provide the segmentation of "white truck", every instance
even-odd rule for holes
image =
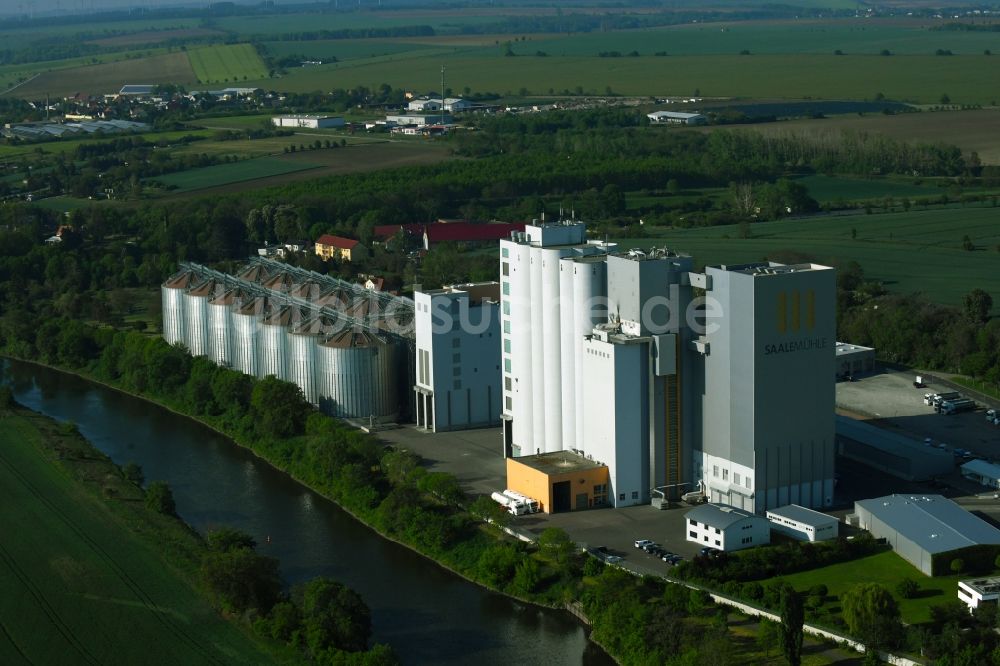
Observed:
[[[961,394],[957,392],[946,392],[942,393],[931,393],[925,394],[924,399],[925,404],[936,408],[942,401],[949,400],[953,400],[961,397]]]
[[[525,509],[524,513],[536,513],[540,510],[540,506],[539,502],[520,493],[506,488],[503,492],[504,495],[510,498]]]
[[[491,499],[492,499],[501,505],[510,513],[515,516],[529,513],[528,507],[523,503],[502,493],[496,492],[491,493]]]
[[[985,412],[985,417],[987,422],[996,425],[1000,425],[1000,412],[995,409],[990,409]]]
[[[949,415],[967,411],[972,411],[976,409],[977,405],[973,400],[966,398],[959,398],[957,399],[941,401],[936,407],[939,413]]]

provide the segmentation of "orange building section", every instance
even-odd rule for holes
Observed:
[[[569,451],[563,451],[507,459],[507,488],[539,501],[541,512],[552,513],[578,510],[608,505],[608,488],[609,474],[606,466]]]

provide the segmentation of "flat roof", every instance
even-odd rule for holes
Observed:
[[[1000,594],[1000,576],[995,576],[968,580],[959,581],[958,583],[983,595]]]
[[[723,271],[739,273],[756,277],[764,277],[794,273],[827,270],[832,270],[832,268],[824,265],[811,263],[785,264],[774,262],[759,262],[746,264],[730,265],[725,264],[707,267]]]
[[[843,355],[861,352],[874,352],[875,348],[866,347],[838,341],[835,348],[837,355]]]
[[[1000,479],[1000,466],[986,462],[985,460],[975,459],[961,465],[962,472],[970,471],[983,477],[995,479]]]
[[[906,538],[930,553],[939,553],[982,544],[1000,544],[1000,530],[987,523],[941,495],[893,495],[856,501],[854,506],[863,508]]]
[[[849,439],[899,457],[910,459],[921,459],[937,463],[946,462],[950,466],[953,461],[953,454],[935,446],[928,446],[917,440],[877,426],[842,415],[835,415],[835,432],[837,436]]]
[[[602,463],[591,460],[571,451],[558,451],[512,458],[512,460],[549,475],[553,475],[594,469],[607,466]]]
[[[768,518],[773,515],[816,527],[838,522],[837,518],[795,504],[792,504],[767,511]]]
[[[748,518],[760,518],[755,514],[728,505],[708,503],[698,506],[685,514],[685,518],[689,520],[695,520],[710,526],[722,529]]]

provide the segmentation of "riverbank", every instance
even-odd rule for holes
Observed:
[[[404,547],[442,569],[485,590],[504,595],[522,604],[564,613],[573,622],[579,621],[564,608],[562,591],[556,578],[547,575],[546,590],[558,589],[560,594],[549,599],[517,593],[486,582],[469,569],[479,563],[481,552],[496,543],[509,548],[515,540],[499,537],[495,530],[478,520],[470,520],[465,511],[443,501],[432,493],[421,493],[432,509],[455,516],[464,516],[463,523],[468,520],[470,527],[464,531],[464,543],[452,543],[453,549],[461,551],[459,558],[466,556],[462,561],[438,557],[416,542],[422,532],[412,532],[405,536],[382,528],[378,523],[378,507],[362,492],[362,501],[345,501],[341,493],[331,492],[330,478],[337,473],[321,461],[315,467],[299,460],[289,451],[311,448],[313,442],[294,437],[282,442],[262,441],[245,433],[235,433],[211,417],[191,414],[176,399],[172,401],[161,396],[130,389],[116,382],[109,381],[86,369],[71,369],[29,359],[16,359],[21,362],[77,378],[127,396],[145,401],[174,415],[207,428],[289,478],[329,500],[381,538]],[[321,420],[327,428],[328,437],[318,436],[317,440],[343,439],[341,445],[364,449],[366,443],[375,443],[374,437],[352,429],[348,431],[336,421],[323,416]],[[323,468],[325,474],[316,474],[317,467]],[[414,489],[405,483],[405,493]],[[581,621],[579,625],[589,631],[587,624]],[[411,501],[399,511],[407,511]],[[399,522],[407,522],[405,515]]]
[[[205,546],[196,533],[180,520],[151,511],[145,507],[143,490],[123,477],[120,469],[68,424],[61,424],[24,408],[9,405],[0,408],[0,517],[7,533],[19,535],[0,544],[0,579],[5,580],[0,610],[4,632],[0,637],[0,663],[55,663],[69,659],[88,664],[121,663],[166,664],[204,662],[217,664],[292,663],[295,655],[282,646],[268,644],[240,626],[219,616],[197,585],[197,572]]]
[[[20,362],[68,375],[141,400],[208,429],[251,454],[257,459],[277,471],[287,475],[296,482],[332,502],[360,523],[381,537],[408,549],[445,570],[471,583],[490,591],[502,594],[523,603],[558,611],[565,611],[580,620],[588,629],[591,625],[580,607],[573,612],[563,604],[540,601],[500,590],[472,577],[465,572],[425,553],[413,544],[387,533],[368,521],[362,515],[324,491],[321,485],[297,476],[254,448],[253,444],[245,441],[208,419],[190,414],[179,407],[149,394],[135,393],[90,374],[32,360],[16,358]],[[381,445],[390,446],[380,440]],[[378,439],[376,435],[371,435],[374,439]]]

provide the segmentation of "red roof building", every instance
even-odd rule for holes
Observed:
[[[425,249],[429,249],[432,245],[443,242],[466,242],[497,241],[509,237],[512,231],[524,231],[525,223],[477,223],[455,222],[443,224],[433,224],[425,226],[423,235]]]
[[[315,253],[324,260],[328,260],[332,258],[336,258],[347,261],[352,261],[352,254],[359,242],[358,240],[325,234],[318,238],[315,244]]]

